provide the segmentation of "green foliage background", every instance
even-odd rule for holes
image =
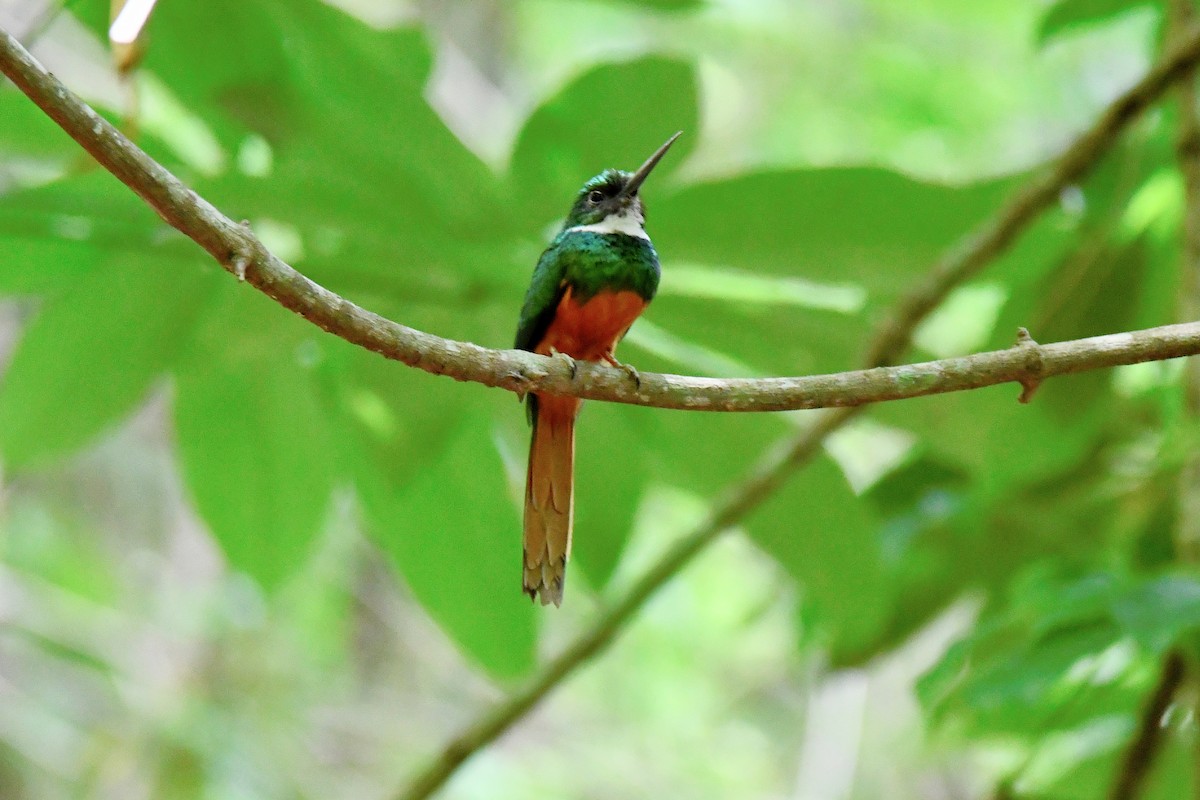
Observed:
[[[802,416],[683,413],[589,404],[580,424],[577,534],[566,610],[549,615],[519,594],[519,513],[526,427],[510,395],[409,370],[327,336],[227,275],[108,175],[97,171],[22,95],[0,86],[0,340],[12,346],[0,389],[0,444],[7,484],[0,524],[0,748],[0,797],[246,797],[387,796],[436,746],[536,667]],[[323,3],[318,0],[163,2],[152,19],[138,81],[140,145],[307,275],[382,315],[448,337],[508,347],[525,283],[550,230],[582,180],[608,166],[634,166],[675,129],[686,132],[647,188],[649,228],[665,264],[661,295],[621,349],[641,369],[715,375],[797,374],[853,368],[880,313],[1143,70],[1159,48],[1162,11],[1156,2],[744,2]],[[930,780],[980,798],[1005,781],[1019,797],[1097,797],[1108,784],[1161,658],[1200,626],[1200,579],[1173,558],[1181,467],[1195,445],[1194,421],[1184,413],[1178,363],[1056,379],[1024,407],[1011,386],[879,406],[655,599],[613,650],[502,742],[467,765],[446,796],[777,796],[794,791],[853,797],[925,797]],[[1173,160],[1174,110],[1168,105],[1134,126],[1095,172],[921,328],[915,359],[1009,345],[1019,324],[1045,342],[1173,322],[1184,202]],[[128,107],[104,64],[108,3],[78,0],[38,40],[41,57],[115,121]],[[1195,720],[1178,708],[1152,792],[1167,799],[1189,792]],[[818,739],[842,747],[832,761],[815,763]]]

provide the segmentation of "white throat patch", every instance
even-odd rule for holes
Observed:
[[[649,239],[643,228],[643,219],[642,215],[630,209],[618,213],[609,215],[599,222],[587,225],[580,225],[569,228],[566,232],[592,232],[600,234],[622,234],[638,238]]]

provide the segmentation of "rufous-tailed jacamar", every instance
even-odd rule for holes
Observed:
[[[586,182],[578,194],[562,228],[539,259],[521,311],[515,347],[537,353],[621,365],[614,357],[614,348],[656,293],[661,273],[657,255],[643,227],[646,213],[638,189],[680,134],[676,133],[633,173],[609,168]],[[526,400],[532,432],[527,472],[523,541],[523,591],[544,604],[561,604],[566,563],[570,553],[574,502],[574,424],[582,402],[574,397],[535,393]]]

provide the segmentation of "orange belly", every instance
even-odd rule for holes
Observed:
[[[617,343],[648,304],[634,291],[602,292],[580,304],[569,286],[557,307],[555,316],[535,351],[546,356],[554,350],[578,359],[595,361],[610,358]]]

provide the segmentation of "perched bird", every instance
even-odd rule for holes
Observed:
[[[636,372],[615,360],[614,348],[656,293],[660,275],[659,259],[644,229],[645,212],[638,189],[680,134],[673,135],[635,173],[609,169],[587,181],[579,192],[560,232],[540,257],[522,307],[514,347],[542,354],[609,363]],[[574,425],[582,401],[574,397],[535,393],[526,398],[532,433],[526,481],[523,542],[523,590],[544,605],[561,605],[566,563],[570,553],[574,502]]]

